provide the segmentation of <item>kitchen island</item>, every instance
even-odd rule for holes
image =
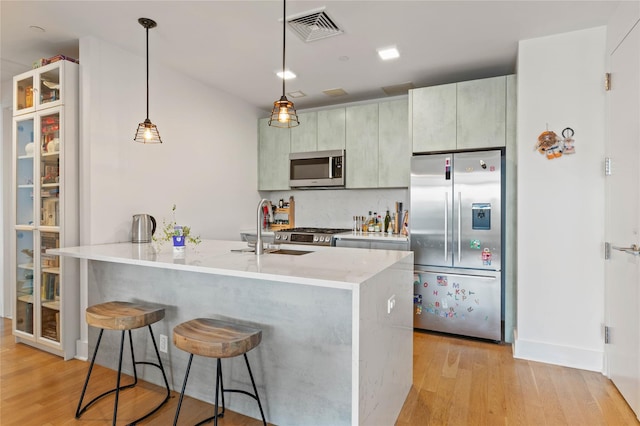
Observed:
[[[268,422],[282,425],[387,425],[395,423],[412,383],[413,337],[412,299],[413,291],[413,256],[411,252],[289,245],[280,247],[310,252],[303,254],[256,254],[236,251],[246,248],[245,242],[207,240],[177,256],[169,244],[159,249],[150,244],[121,243],[56,249],[51,253],[83,258],[82,307],[111,300],[155,302],[165,307],[165,319],[154,326],[155,333],[171,336],[174,325],[198,317],[231,319],[263,330],[262,343],[249,354]],[[186,394],[212,403],[215,379],[215,364],[207,358],[196,358]],[[173,388],[179,390],[189,355],[170,345],[162,361],[170,368],[168,376]],[[251,385],[242,358],[223,361],[224,381],[227,387],[242,388]],[[259,412],[254,401],[241,395],[229,394],[226,398],[227,408],[259,419]],[[117,333],[107,333],[102,344],[112,347],[99,353],[98,363],[115,369],[118,340]],[[92,349],[98,332],[83,325],[78,351],[81,358]],[[152,347],[144,333],[134,335],[137,350],[146,343],[146,352],[151,355]],[[143,379],[159,384],[161,380],[154,371],[144,371]]]

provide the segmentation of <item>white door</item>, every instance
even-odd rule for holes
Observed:
[[[640,51],[640,28],[636,27],[611,56],[612,83],[609,98],[610,128],[607,147],[607,156],[611,158],[611,175],[606,178],[606,240],[614,247],[606,264],[606,318],[609,329],[609,342],[606,346],[606,366],[609,376],[636,414],[640,414],[640,261],[640,257],[629,252],[619,250],[640,243]]]

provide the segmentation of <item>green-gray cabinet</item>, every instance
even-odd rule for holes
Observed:
[[[378,121],[378,103],[346,107],[346,163],[345,168],[347,188],[367,188],[378,187],[378,137],[379,132]]]
[[[291,134],[289,129],[270,127],[268,124],[269,118],[259,120],[258,172],[258,189],[266,191],[271,190],[289,190],[289,158]]]
[[[457,120],[456,124],[457,134],[457,149],[469,149],[491,147],[504,147],[506,143],[506,76],[462,82],[457,84]]]
[[[408,187],[410,182],[410,171],[411,143],[408,130],[408,103],[406,99],[379,103],[379,145],[378,172],[378,187]]]
[[[452,150],[456,149],[456,94],[457,88],[455,83],[444,85],[414,89],[409,91],[409,102],[411,113],[410,129],[412,133],[413,152],[422,152]]]
[[[345,108],[335,108],[333,109],[323,110],[298,114],[301,125],[290,129],[291,135],[291,152],[307,152],[340,149],[345,149],[345,141],[346,115]]]
[[[507,128],[512,125],[507,120],[515,120],[515,115],[507,114],[509,101],[507,95],[515,97],[515,90],[507,91],[507,76],[489,78],[410,90],[409,94],[410,116],[410,128],[413,153],[468,149],[502,147],[506,146]]]
[[[345,149],[346,143],[346,108],[335,108],[334,109],[322,110],[317,112],[317,149],[320,151],[324,150]]]
[[[299,113],[298,116],[300,125],[290,129],[291,135],[291,152],[308,152],[317,150],[317,112],[309,112],[307,113]]]

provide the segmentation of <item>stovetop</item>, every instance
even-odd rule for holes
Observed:
[[[342,233],[350,231],[350,229],[332,228],[326,228],[304,227],[297,227],[295,228],[287,229],[279,232],[286,232],[309,233],[314,233],[331,234]]]
[[[349,232],[351,229],[335,228],[322,228],[300,227],[289,229],[276,231],[274,234],[274,239],[276,243],[304,244],[329,246],[333,244],[332,235],[340,233]]]

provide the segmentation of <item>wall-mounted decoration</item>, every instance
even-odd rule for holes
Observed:
[[[573,129],[567,127],[561,132],[562,138],[558,137],[556,133],[547,129],[539,135],[535,148],[539,153],[545,155],[547,159],[559,158],[563,155],[575,154],[575,145],[574,147],[575,140],[573,139],[574,133]]]

